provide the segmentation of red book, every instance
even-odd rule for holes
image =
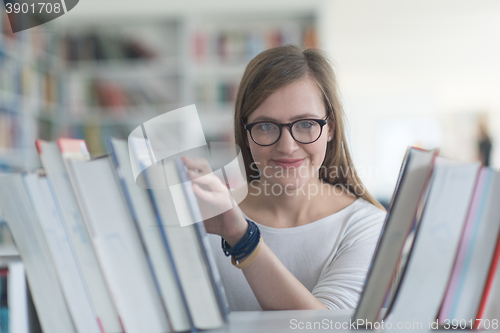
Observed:
[[[500,251],[500,239],[498,237],[495,250],[488,275],[484,290],[482,296],[477,315],[476,316],[476,321],[473,329],[479,329],[484,328],[484,325],[480,328],[481,320],[486,318],[484,318],[489,298],[495,279],[500,279],[500,272],[496,272],[499,267]],[[490,295],[493,297],[496,295]],[[490,319],[489,317],[485,319]]]

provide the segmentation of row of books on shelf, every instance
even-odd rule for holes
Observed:
[[[307,48],[313,48],[318,47],[317,42],[316,33],[313,26],[309,25],[303,29],[299,24],[287,24],[282,27],[270,26],[236,27],[213,31],[205,29],[199,29],[193,33],[192,40],[192,56],[194,60],[199,63],[246,63],[262,51],[266,49],[288,44],[304,45]]]
[[[57,41],[55,34],[52,33],[46,25],[41,25],[35,26],[27,30],[15,33],[12,30],[8,16],[2,2],[0,5],[0,54],[4,53],[15,56],[22,51],[23,55],[23,60],[31,62],[33,64],[46,63],[47,59],[54,60],[55,58],[55,53],[51,53]],[[22,17],[25,19],[30,19],[30,15]]]
[[[58,76],[49,70],[38,69],[30,63],[22,63],[12,57],[4,56],[0,53],[0,91],[0,107],[8,107],[15,109],[20,102],[27,103],[36,103],[35,107],[44,112],[54,110],[57,103],[59,103],[62,96],[60,96],[61,82]]]
[[[63,126],[60,130],[62,135],[65,137],[77,138],[85,140],[91,156],[98,156],[109,152],[107,141],[109,137],[122,138],[126,138],[135,125],[127,124],[121,124],[103,123],[98,121],[94,123],[87,123]]]
[[[141,110],[136,107],[144,107],[171,104],[179,102],[180,88],[179,77],[167,77],[169,78],[147,76],[149,77],[136,77],[132,79],[85,79],[78,77],[71,77],[68,82],[68,88],[69,112],[73,115],[87,115],[89,108],[100,108],[106,113],[117,115],[130,115],[127,109],[132,109]]]
[[[127,141],[111,139],[112,154],[90,160],[84,140],[60,139],[55,142],[37,140],[37,148],[44,169],[35,173],[13,174],[0,176],[0,209],[9,226],[26,271],[27,279],[42,330],[46,332],[101,332],[150,332],[191,331],[221,327],[227,321],[228,307],[223,288],[209,248],[203,223],[191,223],[198,220],[196,207],[188,205],[195,200],[193,192],[185,191],[184,198],[186,210],[182,215],[189,226],[182,227],[169,190],[147,190],[135,184]],[[186,176],[180,162],[164,163],[169,172],[168,182],[180,183],[180,179]]]
[[[207,104],[216,103],[222,103],[220,104],[230,103],[235,101],[238,87],[240,81],[236,78],[232,80],[228,79],[224,80],[220,80],[216,82],[199,82],[196,86],[195,94],[197,103]]]
[[[82,34],[69,34],[62,38],[62,59],[66,61],[70,66],[75,66],[82,62],[122,61],[139,60],[151,60],[158,57],[157,52],[151,47],[145,44],[143,41],[122,35],[117,34],[113,35],[95,31]]]
[[[500,310],[500,237],[500,172],[476,163],[464,163],[452,161],[438,156],[437,150],[429,151],[410,148],[406,154],[388,212],[366,280],[364,289],[353,319],[369,328],[383,320],[386,324],[409,323],[421,323],[424,329],[435,328],[499,328]]]
[[[0,150],[6,150],[19,147],[21,143],[21,139],[19,135],[20,116],[17,114],[9,112],[4,112],[0,107]]]

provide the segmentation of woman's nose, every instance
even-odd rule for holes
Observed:
[[[283,127],[280,139],[278,141],[276,144],[276,149],[280,152],[285,155],[290,155],[294,152],[299,148],[298,144],[291,135],[290,130],[288,127]]]

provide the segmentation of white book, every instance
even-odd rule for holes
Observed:
[[[396,322],[421,322],[425,326],[431,321],[435,320],[445,293],[448,281],[453,265],[454,258],[459,244],[462,230],[466,217],[480,167],[478,163],[461,163],[442,158],[437,158],[432,176],[430,190],[421,220],[418,225],[416,235],[404,275],[386,321]]]
[[[114,305],[96,256],[87,228],[84,223],[76,198],[70,183],[60,151],[56,142],[46,142],[38,140],[37,146],[41,161],[56,197],[56,204],[60,212],[71,242],[75,251],[77,261],[83,276],[92,300],[94,307],[105,332],[110,333],[123,332],[122,327],[119,320],[119,316]]]
[[[500,229],[500,173],[489,168],[482,167],[477,182],[478,195],[474,196],[464,229],[446,294],[439,315],[439,321],[450,320],[465,321],[469,327],[474,325],[488,275]]]
[[[205,257],[205,249],[198,235],[197,226],[193,225],[194,219],[190,210],[189,204],[186,199],[181,199],[185,196],[183,185],[179,177],[174,160],[162,161],[155,166],[149,168],[145,171],[148,179],[163,180],[165,189],[151,189],[150,193],[161,220],[163,230],[168,241],[193,320],[196,329],[211,329],[223,326],[225,322],[225,314],[221,307],[211,276],[211,268]],[[171,191],[181,200],[174,205],[173,195]],[[182,223],[182,228],[179,216],[189,220]]]
[[[26,281],[26,277],[23,263],[19,259],[8,263],[8,276],[7,280],[8,296],[8,308],[9,313],[8,317],[9,323],[9,333],[29,333],[28,297],[28,291]]]
[[[101,332],[98,319],[90,299],[80,272],[76,263],[73,249],[68,239],[63,223],[60,219],[58,210],[55,204],[52,193],[46,178],[34,174],[24,175],[24,182],[31,200],[33,206],[38,217],[43,235],[48,246],[61,287],[70,313],[77,331],[84,333]]]
[[[186,331],[191,329],[191,322],[189,312],[176,270],[170,254],[166,248],[161,231],[158,225],[154,209],[146,189],[137,186],[134,180],[129,154],[127,141],[112,139],[111,143],[117,169],[120,176],[124,192],[129,200],[129,205],[138,228],[151,263],[153,273],[174,330],[177,331]]]
[[[421,200],[425,195],[437,151],[425,151],[413,148],[409,148],[405,156],[395,191],[390,206],[372,261],[365,283],[364,289],[353,319],[361,324],[362,321],[372,323],[379,319],[379,314],[393,282],[393,278],[396,274],[400,263],[402,252],[421,205]]]
[[[4,217],[8,224],[25,267],[28,282],[43,332],[66,333],[76,332],[61,289],[53,262],[39,223],[23,183],[21,174],[0,176],[0,206]]]
[[[126,202],[114,173],[111,159],[107,156],[86,162],[74,160],[69,160],[69,166],[72,170],[70,176],[75,189],[79,194],[81,209],[85,211],[86,222],[89,226],[93,243],[104,273],[114,298],[123,323],[124,328],[127,333],[162,333],[170,331],[167,316],[161,303],[147,260],[131,218]]]
[[[220,310],[224,321],[228,321],[228,316],[230,312],[229,305],[221,277],[212,252],[212,248],[203,222],[194,223],[197,221],[203,221],[202,214],[195,194],[193,190],[192,183],[187,174],[185,164],[178,158],[174,159],[178,178],[176,177],[181,183],[184,196],[178,196],[176,199],[176,209],[178,208],[179,200],[181,201],[180,206],[188,210],[190,214],[183,214],[187,220],[186,222],[193,225],[197,235],[202,253],[209,272],[214,292],[218,301]],[[173,190],[174,186],[170,188]]]

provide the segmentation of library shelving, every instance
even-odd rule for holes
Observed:
[[[132,130],[146,121],[165,112],[181,107],[184,101],[182,87],[183,73],[181,64],[180,35],[179,30],[181,26],[178,19],[173,19],[150,22],[145,20],[124,23],[119,20],[110,19],[98,24],[90,23],[77,24],[67,27],[59,27],[59,53],[65,64],[65,84],[68,92],[64,103],[66,112],[60,120],[60,133],[64,136],[86,139],[91,155],[97,155],[107,152],[107,139],[111,136],[125,139]]]
[[[316,20],[314,13],[270,13],[266,15],[236,15],[232,16],[212,15],[191,18],[186,21],[187,38],[188,42],[187,49],[186,83],[188,87],[187,95],[190,100],[196,103],[202,119],[202,123],[206,123],[206,131],[211,137],[228,139],[232,136],[232,123],[234,104],[239,82],[246,66],[251,59],[263,50],[277,46],[289,44],[299,45],[306,48],[317,47]],[[226,133],[221,132],[221,128],[227,128]]]
[[[56,25],[43,25],[15,34],[10,31],[7,16],[0,17],[0,118],[0,171],[32,169],[39,166],[33,142],[37,138],[50,140],[62,136],[86,139],[91,154],[95,156],[107,152],[107,140],[109,136],[126,138],[130,131],[149,119],[168,111],[196,103],[207,140],[232,140],[232,115],[238,83],[249,60],[264,49],[283,44],[294,44],[316,48],[315,17],[313,13],[272,13],[265,16],[240,13],[227,17],[214,15],[169,17],[155,20],[139,19],[125,22],[116,17],[107,20],[75,22],[68,26]]]
[[[61,64],[57,56],[50,52],[56,42],[54,33],[46,26],[39,26],[23,32],[12,33],[9,23],[2,4],[0,8],[0,166],[0,172],[31,169],[39,165],[34,144],[36,138],[50,139],[54,135],[55,128],[50,120],[57,117],[60,113],[61,85],[60,79],[62,74]]]
[[[86,139],[92,155],[101,154],[107,151],[106,140],[110,136],[126,138],[133,129],[150,119],[165,112],[192,104],[196,104],[207,140],[232,140],[232,114],[238,83],[249,60],[264,49],[285,44],[295,44],[307,47],[316,47],[315,18],[313,14],[306,13],[298,15],[275,14],[264,17],[239,14],[229,18],[207,15],[202,17],[184,16],[152,20],[138,20],[126,23],[111,18],[97,23],[86,21],[59,29],[60,54],[65,64],[65,86],[67,90],[64,107],[66,111],[59,119],[61,135]]]

